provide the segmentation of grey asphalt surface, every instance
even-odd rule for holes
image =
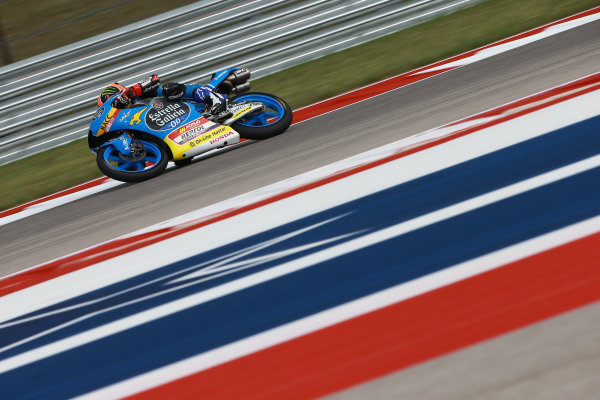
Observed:
[[[142,183],[124,185],[0,227],[0,276],[4,276],[182,214],[345,158],[350,156],[485,110],[600,70],[600,22],[594,22],[549,38],[437,76],[292,126],[284,135],[243,147],[218,156],[196,162],[187,167],[170,171],[159,177]]]
[[[377,400],[400,399],[436,400],[444,399],[469,400],[512,400],[516,399],[539,400],[597,400],[600,396],[600,304],[597,303],[580,309],[516,331],[448,355],[324,398],[328,400]]]
[[[600,22],[594,22],[465,67],[460,68],[293,126],[284,135],[237,149],[218,156],[195,162],[191,166],[170,171],[155,179],[137,184],[124,185],[0,227],[0,277],[185,213],[342,159],[347,157],[526,96],[600,70]],[[590,323],[598,327],[599,306],[564,315],[570,322],[565,325],[561,319],[552,320],[386,378],[379,383],[370,384],[339,394],[337,399],[440,398],[527,398],[542,384],[548,386],[548,394],[562,388],[566,378],[571,386],[589,385],[591,373],[597,378],[599,349],[597,332],[585,337],[589,342],[587,358],[580,362],[572,337],[590,329]],[[551,366],[554,359],[545,358],[546,346],[567,346],[565,352],[573,354],[573,360],[552,368],[550,373],[539,373],[539,361]],[[519,373],[510,368],[513,343],[527,342],[517,356],[525,360]],[[462,386],[456,377],[475,372],[476,388]],[[502,390],[507,372],[519,379],[512,389]],[[429,382],[432,371],[436,371],[442,382]],[[548,342],[537,341],[541,332]],[[589,386],[599,392],[597,383]],[[584,395],[566,398],[592,398]],[[443,389],[454,385],[453,391]]]

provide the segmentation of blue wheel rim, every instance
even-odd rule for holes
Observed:
[[[256,127],[273,125],[283,118],[285,111],[284,105],[276,99],[272,98],[273,97],[257,94],[249,94],[247,95],[242,95],[235,99],[236,102],[245,101],[255,101],[263,103],[265,107],[265,110],[259,114],[255,114],[247,117],[240,118],[236,123],[240,124],[240,125]]]
[[[146,171],[158,165],[162,159],[162,154],[158,146],[151,142],[143,140],[136,140],[136,142],[140,142],[144,145],[146,154],[143,158],[132,160],[128,160],[121,155],[113,146],[108,146],[106,151],[104,152],[103,157],[105,164],[118,171],[130,173],[137,173]]]

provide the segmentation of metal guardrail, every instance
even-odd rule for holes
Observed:
[[[0,68],[0,93],[4,94],[0,102],[0,165],[86,136],[90,118],[96,108],[95,99],[106,84],[117,81],[127,86],[152,73],[158,73],[164,81],[196,82],[206,80],[214,70],[243,64],[251,69],[255,78],[346,48],[377,38],[434,17],[483,0],[203,0],[192,4],[92,38]]]

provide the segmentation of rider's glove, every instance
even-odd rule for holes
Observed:
[[[157,97],[157,91],[160,85],[160,78],[156,75],[152,75],[139,83],[132,86],[128,89],[132,89],[136,96],[143,98],[153,97]]]
[[[186,85],[182,84],[170,82],[162,85],[162,92],[163,96],[170,100],[178,101],[185,94],[186,90]]]
[[[150,97],[156,97],[157,93],[160,83],[160,79],[158,75],[153,75],[140,82],[141,89],[142,89],[141,93],[141,97],[145,98]]]
[[[197,102],[202,102],[206,104],[211,113],[215,115],[220,113],[226,109],[228,101],[225,97],[220,94],[213,91],[206,87],[202,86],[195,89],[193,93],[193,99]]]
[[[121,92],[113,102],[113,106],[116,108],[126,108],[132,103],[136,96],[134,90],[130,88],[128,88]]]

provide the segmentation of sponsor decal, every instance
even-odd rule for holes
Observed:
[[[179,145],[182,145],[199,136],[204,132],[209,129],[213,128],[216,124],[210,122],[206,118],[202,117],[191,122],[185,125],[178,128],[174,131],[169,134],[167,137]]]
[[[222,126],[219,128],[214,130],[207,133],[203,135],[199,138],[191,141],[189,142],[189,146],[193,148],[194,147],[210,140],[230,130],[230,128],[226,126]]]
[[[105,133],[109,130],[116,118],[120,111],[120,109],[112,108],[111,108],[101,125],[96,136],[99,136]]]
[[[125,150],[128,150],[129,148],[127,137],[123,135],[123,136],[120,137],[121,141],[122,139],[123,146]]]
[[[229,73],[229,71],[225,70],[223,71],[222,71],[212,79],[214,80],[212,81],[216,80],[221,79],[221,78]]]
[[[122,116],[118,121],[118,122],[122,122],[130,115],[131,111],[130,110]]]
[[[199,125],[198,127],[188,132],[183,133],[183,134],[178,137],[180,144],[184,143],[198,136],[201,131],[203,130],[203,126]]]
[[[220,128],[210,131],[209,134],[211,134],[212,139],[213,138],[217,136],[230,130],[231,129],[227,126],[221,126]]]
[[[136,125],[140,123],[141,121],[140,117],[141,115],[148,107],[144,107],[144,108],[140,110],[140,111],[133,115],[132,119],[131,117],[130,125]]]
[[[116,119],[118,114],[119,114],[121,110],[119,109],[115,109],[116,111],[112,116],[106,127],[106,131],[110,130],[110,129],[112,125]]]
[[[106,116],[100,127],[100,131],[102,131],[103,134],[107,126],[110,121],[110,115],[109,115],[107,116]],[[100,134],[100,132],[98,133]]]
[[[188,117],[191,111],[190,107],[186,103],[172,102],[162,100],[156,102],[148,112],[145,117],[146,124],[150,129],[158,131],[172,129],[184,122]],[[159,109],[154,106],[160,103],[163,108]]]
[[[93,116],[92,121],[94,121],[98,119],[104,112],[105,111],[104,107],[102,107],[98,109]]]
[[[212,134],[209,133],[204,135],[198,139],[191,141],[189,144],[192,148],[207,141],[213,137]]]
[[[159,102],[153,102],[152,104],[152,108],[157,109],[163,109],[163,104]]]
[[[238,118],[242,115],[251,110],[253,107],[250,105],[238,111],[234,114],[232,118]]]
[[[217,143],[222,140],[228,137],[233,135],[235,133],[231,131],[228,132],[210,141],[210,144],[213,144]]]

